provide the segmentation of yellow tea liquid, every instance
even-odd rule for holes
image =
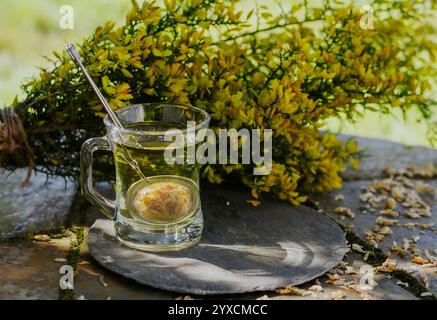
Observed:
[[[155,223],[169,223],[177,221],[194,212],[199,204],[198,196],[199,192],[192,187],[198,188],[199,181],[198,164],[188,164],[185,160],[181,163],[168,164],[165,158],[165,153],[172,141],[163,141],[163,135],[138,135],[134,139],[130,138],[117,141],[114,146],[114,152],[116,171],[117,204],[121,214],[127,218]],[[174,129],[182,130],[187,128],[182,124],[170,122],[160,122],[149,121],[125,127],[130,130],[163,132]],[[143,180],[128,159],[134,159],[138,164],[139,169],[145,177],[166,176],[167,178],[162,181],[156,180],[150,184],[139,182]],[[185,144],[177,147],[182,148],[183,156],[187,160]],[[190,180],[179,181],[178,177],[186,178]],[[185,182],[191,180],[190,184]]]

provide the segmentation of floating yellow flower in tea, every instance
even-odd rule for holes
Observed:
[[[132,200],[135,211],[140,217],[151,222],[162,223],[167,223],[176,221],[186,216],[192,211],[193,205],[193,193],[187,185],[179,183],[165,181],[167,182],[157,182],[149,184],[146,184],[138,190]]]

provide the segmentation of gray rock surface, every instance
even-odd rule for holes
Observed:
[[[431,197],[423,197],[431,208],[432,217],[421,217],[417,219],[412,219],[405,215],[405,210],[397,207],[401,214],[397,217],[393,218],[382,215],[378,209],[373,211],[366,207],[366,204],[360,201],[361,189],[370,185],[372,181],[366,180],[345,182],[342,189],[317,195],[316,194],[315,199],[320,202],[320,206],[327,215],[342,225],[349,228],[358,236],[363,239],[366,239],[366,232],[372,231],[375,224],[376,219],[381,216],[389,219],[395,219],[398,221],[394,226],[390,226],[393,233],[384,237],[383,241],[377,243],[378,247],[390,256],[398,261],[398,268],[406,271],[417,277],[418,280],[434,294],[437,295],[437,267],[424,266],[410,262],[414,256],[410,251],[407,255],[403,256],[391,251],[394,244],[397,247],[403,247],[406,240],[413,246],[417,247],[417,254],[422,257],[426,256],[425,250],[435,256],[437,251],[437,201]],[[335,209],[340,206],[350,208],[355,215],[355,218],[346,217],[335,213]],[[409,223],[431,225],[427,228],[422,228],[418,226],[411,228],[404,227]],[[428,180],[427,183],[437,188],[437,180]],[[334,199],[339,195],[343,195],[345,199],[340,201]]]
[[[364,290],[360,289],[360,283],[362,276],[360,273],[361,268],[367,264],[363,261],[363,257],[359,254],[351,251],[343,260],[343,264],[347,264],[348,271],[341,275],[340,280],[332,281],[326,274],[316,280],[298,287],[306,291],[304,296],[274,294],[269,296],[269,299],[288,300],[355,300],[418,300],[418,298],[398,284],[397,280],[381,273],[374,274],[373,279],[376,283],[374,287]],[[316,291],[312,288],[316,283],[321,287],[322,291]],[[344,271],[346,268],[338,268]]]
[[[65,258],[66,252],[47,243],[40,243],[27,241],[2,242],[0,245],[0,299],[18,299],[23,300],[50,299],[54,300],[58,298],[59,282],[60,277],[59,270],[63,263],[55,262],[55,259]]]
[[[342,135],[338,135],[342,140],[353,139],[359,143],[360,149],[363,149],[364,157],[358,170],[347,170],[342,173],[342,177],[346,180],[366,180],[383,177],[383,169],[390,166],[399,169],[400,169],[412,164],[417,164],[432,163],[437,167],[437,150],[424,147],[413,147],[389,141],[377,139],[369,139],[361,137]]]
[[[27,169],[20,169],[12,173],[8,172],[0,173],[0,239],[10,238],[20,236],[24,236],[28,233],[55,228],[61,225],[68,215],[73,197],[78,187],[73,182],[65,182],[64,178],[56,177],[52,177],[48,179],[42,174],[37,175],[33,175],[28,185],[23,188],[19,185],[26,175]]]
[[[299,285],[320,276],[340,262],[345,252],[346,241],[342,230],[331,220],[307,207],[293,207],[287,203],[274,200],[264,199],[262,207],[254,207],[245,203],[247,193],[243,191],[218,189],[213,189],[202,193],[202,208],[204,213],[205,227],[201,242],[195,246],[178,252],[156,253],[141,252],[122,245],[115,237],[111,220],[97,220],[89,232],[88,241],[90,252],[97,261],[107,268],[126,277],[157,288],[179,292],[195,294],[223,294],[270,290],[289,285]]]

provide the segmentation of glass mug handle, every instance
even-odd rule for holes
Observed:
[[[93,168],[93,155],[95,151],[111,151],[112,149],[110,144],[106,137],[100,137],[98,138],[91,138],[84,142],[81,149],[80,164],[80,180],[83,196],[93,204],[97,206],[110,220],[114,219],[116,206],[114,200],[109,200],[103,196],[94,189]]]

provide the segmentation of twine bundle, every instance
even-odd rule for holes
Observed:
[[[27,167],[28,169],[26,178],[22,181],[21,186],[23,187],[27,185],[31,176],[34,163],[34,155],[28,141],[28,137],[21,120],[11,107],[0,109],[0,168],[11,156],[17,167]]]

